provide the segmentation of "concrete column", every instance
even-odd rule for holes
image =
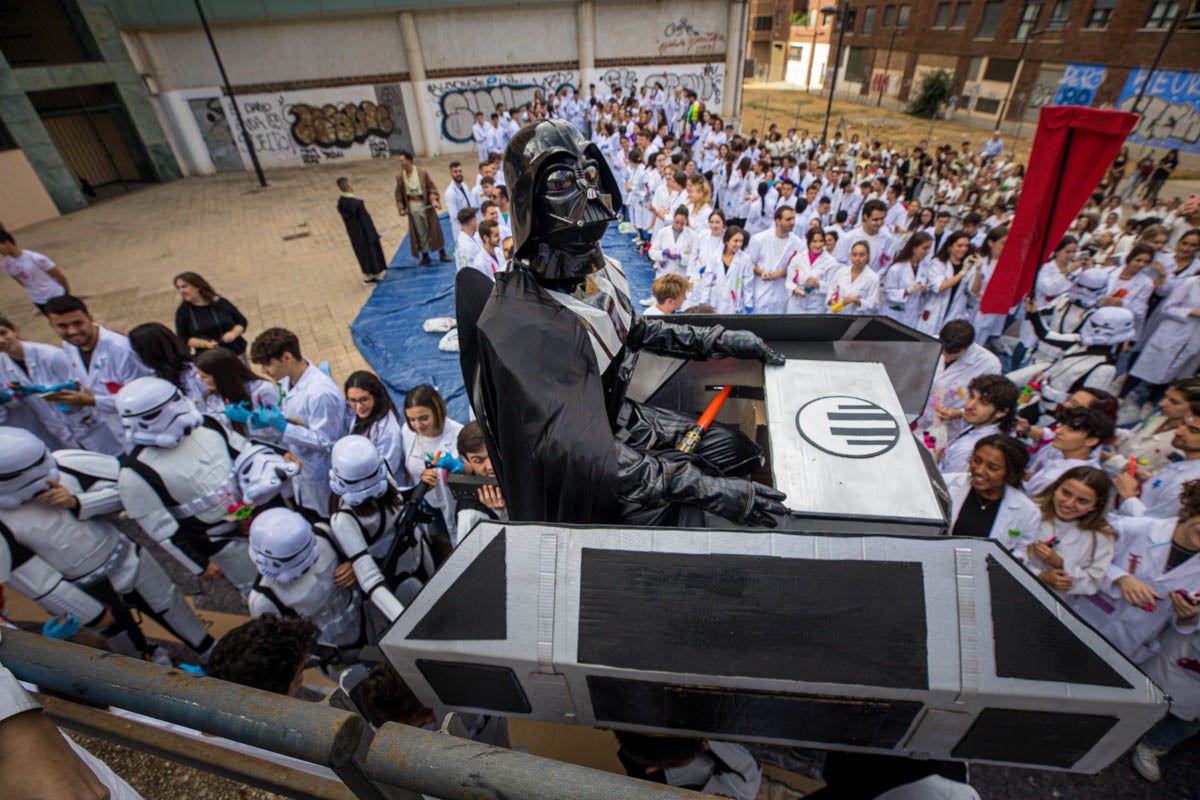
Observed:
[[[580,81],[578,88],[581,97],[587,97],[587,85],[596,82],[595,49],[596,34],[595,27],[595,14],[593,0],[581,0],[577,5],[577,42],[579,63]]]
[[[410,11],[402,11],[397,16],[409,70],[409,79],[414,95],[413,107],[416,115],[416,126],[421,134],[421,147],[414,144],[414,148],[422,151],[425,156],[435,156],[441,153],[441,137],[436,121],[428,111],[425,102],[428,92],[428,86],[421,44],[418,36],[414,14]]]
[[[66,212],[86,207],[87,203],[71,171],[60,154],[35,109],[5,58],[0,53],[0,115],[13,139],[24,154],[59,211]]]
[[[747,32],[746,17],[749,5],[748,0],[731,0],[728,11],[726,41],[725,76],[722,98],[721,116],[729,120],[740,116],[742,89],[742,72],[745,56]]]

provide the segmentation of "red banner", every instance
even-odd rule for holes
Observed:
[[[1008,238],[981,302],[981,313],[1007,314],[1032,289],[1039,269],[1049,257],[1107,171],[1138,119],[1136,114],[1074,106],[1050,106],[1042,108],[1025,178]]]

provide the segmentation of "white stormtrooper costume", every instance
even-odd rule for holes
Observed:
[[[361,590],[389,621],[396,619],[436,569],[428,538],[416,528],[402,533],[410,539],[397,561],[397,573],[394,577],[395,593],[391,590],[379,564],[387,555],[397,534],[396,524],[403,508],[396,485],[384,460],[373,443],[364,436],[353,435],[341,438],[333,448],[330,475],[331,490],[340,498],[339,507],[330,520],[335,543],[352,565]]]
[[[1038,340],[1030,355],[1029,364],[1041,362],[1046,365],[1058,358],[1066,349],[1079,342],[1079,333],[1087,319],[1108,293],[1108,275],[1104,270],[1093,268],[1082,271],[1067,294],[1060,296],[1053,302],[1042,307],[1028,319]]]
[[[226,429],[213,418],[205,416],[170,383],[157,377],[137,378],[118,393],[116,403],[133,450],[123,460],[118,485],[126,513],[196,576],[201,574],[211,559],[244,595],[251,589],[256,573],[248,555],[248,543],[231,514],[242,502],[234,474],[235,459],[251,445],[237,433]]]
[[[121,511],[121,501],[116,485],[119,467],[116,457],[79,450],[65,450],[51,453],[35,435],[20,429],[0,427],[0,584],[6,583],[53,615],[73,614],[85,625],[95,625],[110,609],[116,621],[103,632],[120,652],[139,658],[152,652],[128,610],[134,607],[151,616],[205,658],[215,643],[158,562],[102,516]],[[33,500],[35,496],[49,488],[52,480],[67,489],[76,501],[73,512]]]
[[[338,587],[334,581],[334,573],[341,560],[327,539],[323,522],[315,526],[297,512],[282,508],[270,508],[257,515],[250,526],[250,556],[259,574],[248,597],[250,615],[256,618],[268,613],[307,618],[318,628],[318,643],[336,648],[353,646],[359,643],[363,628],[361,596],[351,588]]]
[[[287,461],[277,449],[263,444],[253,443],[240,453],[234,463],[233,470],[243,503],[259,509],[277,505],[285,505],[282,498],[291,487],[290,480],[300,473],[300,465],[293,461]]]
[[[1117,374],[1113,347],[1136,338],[1136,319],[1130,310],[1116,306],[1097,308],[1089,315],[1079,332],[1079,343],[1066,350],[1061,357],[1048,366],[1043,363],[1035,364],[1009,374],[1008,378],[1018,386],[1024,386],[1041,371],[1040,388],[1032,402],[1036,402],[1041,415],[1040,425],[1052,423],[1055,410],[1076,390],[1086,387],[1109,392]]]

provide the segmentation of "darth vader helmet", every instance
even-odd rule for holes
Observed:
[[[505,177],[511,193],[511,219],[514,241],[514,260],[548,280],[567,280],[578,279],[602,267],[603,258],[599,243],[609,223],[615,220],[621,207],[619,186],[599,148],[584,138],[574,126],[564,120],[539,120],[521,129],[508,144],[504,163]]]

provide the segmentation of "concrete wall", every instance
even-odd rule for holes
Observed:
[[[628,93],[648,84],[694,89],[712,110],[734,118],[740,103],[736,74],[730,75],[729,61],[740,65],[747,17],[738,0],[581,0],[577,2],[547,1],[534,3],[450,4],[409,10],[244,19],[215,15],[211,27],[254,146],[264,166],[298,165],[340,158],[384,157],[402,146],[424,155],[471,151],[470,129],[476,109],[489,115],[499,101],[513,108],[567,85],[585,92],[588,82],[620,84]],[[184,171],[197,174],[248,167],[248,153],[204,34],[198,25],[144,24],[121,31],[136,67],[150,86],[159,119]],[[358,125],[354,136],[345,135],[346,118],[362,122],[373,109],[385,108],[396,129],[390,132]],[[120,20],[146,19],[118,2]],[[314,114],[318,131],[336,131],[314,142],[311,133]]]
[[[20,149],[0,151],[0,175],[4,176],[0,183],[0,225],[9,230],[16,230],[29,225],[59,216],[58,209],[42,184],[26,156]]]

